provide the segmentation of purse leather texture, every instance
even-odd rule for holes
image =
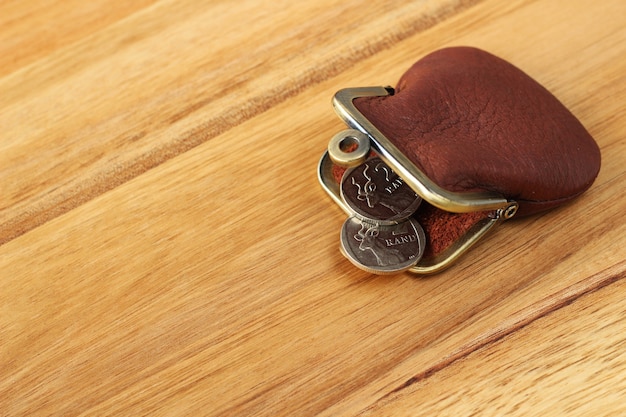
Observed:
[[[353,100],[356,108],[433,181],[447,190],[457,192],[490,191],[519,202],[518,216],[531,214],[557,206],[574,198],[590,187],[599,171],[601,158],[597,144],[576,117],[546,89],[513,65],[487,52],[471,47],[453,47],[436,51],[419,60],[402,76],[393,95],[384,97],[363,97]]]

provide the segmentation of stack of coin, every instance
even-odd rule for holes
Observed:
[[[396,174],[379,157],[374,157],[356,167],[349,169],[344,173],[340,186],[340,191],[343,201],[355,213],[345,221],[341,231],[341,251],[353,264],[369,272],[380,274],[396,273],[411,268],[418,263],[424,251],[425,239],[424,232],[420,224],[411,217],[420,206],[421,198]]]

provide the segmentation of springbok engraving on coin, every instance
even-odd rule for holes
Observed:
[[[371,251],[376,260],[377,265],[382,266],[394,265],[402,262],[402,257],[400,251],[392,247],[388,247],[383,241],[378,239],[379,233],[379,225],[368,225],[364,222],[363,222],[360,229],[353,237],[359,244],[359,251]]]
[[[415,212],[421,203],[421,198],[396,174],[379,158],[372,158],[359,166],[346,171],[341,182],[341,194],[345,202],[355,213],[359,218],[371,220],[381,224],[394,224],[405,220]]]
[[[415,265],[423,254],[425,242],[425,236],[422,228],[413,218],[401,223],[390,225],[382,225],[363,221],[355,217],[349,217],[343,225],[341,233],[341,243],[344,254],[357,266],[367,271],[377,273],[393,273],[405,270]]]

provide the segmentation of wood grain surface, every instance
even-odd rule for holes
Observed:
[[[479,350],[442,371],[380,401],[361,416],[504,415],[620,416],[626,414],[624,366],[626,359],[626,309],[623,302],[623,296],[626,286],[623,280],[611,285],[532,323],[519,331],[495,343],[487,349]]]
[[[435,1],[374,3],[365,1],[294,3],[165,1],[123,2],[55,2],[39,0],[0,4],[0,392],[0,415],[325,415],[621,415],[626,403],[624,341],[626,256],[624,102],[626,94],[626,3],[619,1]],[[344,127],[332,110],[329,99],[342,87],[393,84],[418,57],[447,45],[474,45],[509,60],[551,90],[583,123],[601,146],[602,172],[591,189],[573,203],[541,215],[505,223],[445,273],[423,279],[409,274],[381,277],[355,269],[338,251],[338,231],[345,217],[317,185],[316,164],[332,135]]]

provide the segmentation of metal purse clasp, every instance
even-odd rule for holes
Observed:
[[[487,192],[474,192],[462,193],[449,191],[436,184],[420,169],[413,163],[354,106],[353,100],[360,97],[383,96],[393,95],[394,91],[392,87],[363,87],[342,89],[335,94],[332,103],[337,114],[350,128],[358,131],[350,136],[360,144],[369,138],[369,147],[416,193],[431,205],[448,212],[457,213],[466,213],[480,211],[492,211],[493,215],[481,220],[468,230],[462,237],[441,253],[429,259],[422,259],[408,271],[421,274],[436,273],[448,267],[461,255],[488,232],[499,221],[513,217],[517,210],[518,204],[499,195]],[[354,215],[352,211],[342,200],[339,188],[332,174],[333,160],[337,161],[338,157],[333,159],[327,150],[318,164],[318,178],[323,188],[340,207],[349,215]],[[364,158],[360,153],[355,159]],[[333,141],[338,142],[336,136]]]

